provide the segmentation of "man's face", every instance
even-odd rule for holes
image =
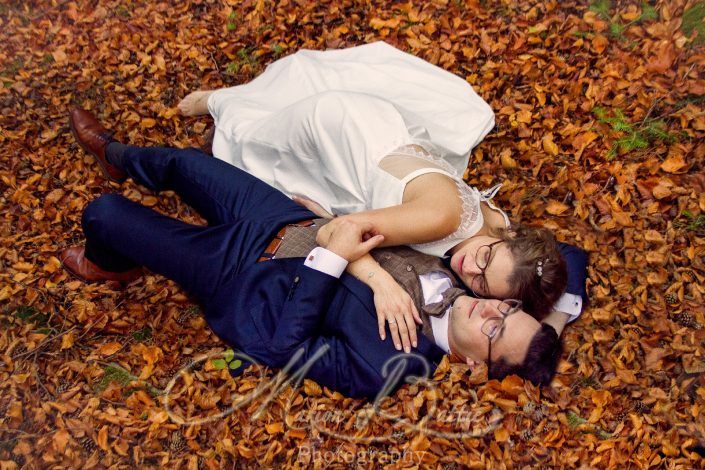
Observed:
[[[451,269],[458,275],[465,285],[469,287],[476,295],[484,297],[503,298],[509,298],[512,292],[509,279],[514,267],[514,260],[511,252],[505,243],[496,238],[487,236],[477,236],[465,241],[452,255],[450,262]],[[485,266],[483,275],[483,266]]]
[[[467,296],[461,296],[455,302],[450,312],[448,335],[450,345],[452,350],[471,361],[486,361],[488,350],[488,338],[482,331],[483,325],[487,319],[494,317],[503,317],[498,308],[500,301],[495,299],[478,299]],[[506,317],[504,324],[492,343],[492,360],[495,361],[502,357],[511,364],[523,362],[530,343],[533,337],[540,328],[540,323],[521,310]]]

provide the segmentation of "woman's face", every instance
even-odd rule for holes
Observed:
[[[450,261],[451,268],[470,289],[478,296],[489,298],[505,299],[511,296],[512,291],[509,279],[514,267],[514,259],[506,243],[497,238],[486,236],[477,236],[464,241],[453,254]]]

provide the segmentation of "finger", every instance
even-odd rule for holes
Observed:
[[[392,339],[397,350],[401,350],[402,344],[399,335],[396,321],[393,317],[388,319],[390,332],[391,332]]]
[[[416,348],[418,344],[417,341],[416,324],[414,321],[413,314],[412,315],[409,311],[404,317],[409,334],[408,335],[412,346]]]
[[[409,353],[411,348],[411,343],[409,337],[409,330],[407,326],[405,317],[402,313],[396,314],[396,319],[399,332],[399,336],[402,342],[403,350],[407,353]]]
[[[380,314],[378,316],[378,329],[380,336],[381,340],[385,340],[386,336],[385,329],[385,325],[386,321],[384,316]]]
[[[409,299],[409,303],[411,312],[414,319],[418,324],[422,325],[423,323],[417,308],[416,307],[413,301],[414,300]]]
[[[366,253],[370,251],[381,244],[384,240],[384,236],[382,235],[377,235],[373,237],[362,243],[362,249],[366,250]]]

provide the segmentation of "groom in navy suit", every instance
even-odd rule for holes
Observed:
[[[67,249],[60,255],[66,269],[86,281],[105,280],[129,281],[141,275],[141,265],[176,281],[203,306],[208,324],[220,338],[261,363],[274,367],[307,367],[306,375],[321,384],[352,397],[375,397],[385,385],[387,361],[398,354],[389,336],[384,342],[379,339],[372,290],[344,271],[345,266],[381,242],[380,236],[367,237],[371,228],[348,222],[337,229],[327,242],[304,258],[275,259],[261,264],[258,260],[281,226],[315,218],[315,214],[291,201],[288,197],[245,172],[194,149],[140,148],[119,144],[88,112],[77,110],[71,114],[71,127],[80,145],[97,159],[107,178],[121,183],[128,176],[153,190],[173,190],[208,221],[208,226],[192,225],[169,217],[115,194],[104,194],[86,207],[82,220],[87,245]],[[561,348],[554,328],[540,324],[523,312],[511,311],[498,300],[477,300],[464,296],[455,301],[448,330],[463,338],[461,355],[479,357],[487,352],[489,337],[484,330],[487,318],[501,318],[504,328],[500,343],[491,345],[501,358],[518,366],[513,370],[525,376],[552,377]],[[406,360],[401,376],[428,376],[446,353],[425,336],[419,336],[415,354],[425,360]],[[578,284],[573,293],[584,294],[584,272]],[[536,376],[534,368],[546,369]]]

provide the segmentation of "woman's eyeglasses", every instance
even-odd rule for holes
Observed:
[[[490,244],[479,247],[475,257],[475,262],[481,273],[474,276],[472,283],[473,287],[477,285],[475,279],[479,279],[479,287],[481,290],[478,296],[485,297],[490,297],[489,287],[487,283],[485,272],[492,258],[492,250],[495,245],[503,242],[503,240],[499,240]],[[478,294],[478,290],[471,288],[474,294]]]

